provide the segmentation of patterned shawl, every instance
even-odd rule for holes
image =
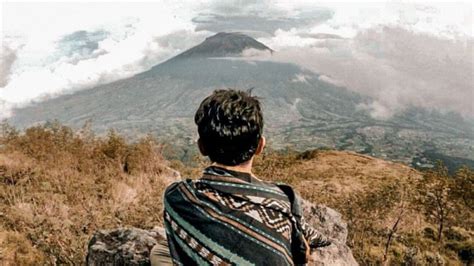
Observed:
[[[299,202],[293,203],[278,185],[262,181],[248,174],[212,166],[205,169],[202,179],[176,182],[167,188],[164,198],[164,219],[171,256],[175,264],[194,265],[291,265],[298,263],[294,258],[295,230],[300,229],[304,237],[312,247],[328,244],[321,235],[307,225],[301,217],[295,217],[292,212],[293,205]]]

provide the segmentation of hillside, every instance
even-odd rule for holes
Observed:
[[[87,242],[95,230],[129,226],[150,229],[162,222],[162,195],[164,187],[169,183],[180,178],[177,170],[185,177],[199,177],[201,166],[208,165],[205,160],[197,160],[194,166],[177,161],[166,161],[161,154],[164,147],[149,136],[134,143],[129,143],[121,136],[113,132],[102,138],[95,137],[87,128],[77,132],[58,124],[28,128],[22,135],[4,124],[0,145],[0,262],[7,265],[70,264],[83,263]],[[472,182],[474,175],[472,171],[465,169],[457,174],[449,193],[451,213],[440,243],[436,239],[436,224],[425,215],[423,210],[431,206],[428,202],[414,199],[425,199],[424,189],[426,184],[432,184],[431,179],[449,181],[450,177],[435,173],[423,173],[403,165],[349,152],[317,150],[302,153],[289,151],[284,153],[269,150],[256,161],[255,174],[266,180],[284,182],[294,185],[303,197],[315,203],[323,203],[341,212],[349,227],[349,244],[357,260],[362,264],[381,263],[388,233],[400,211],[404,210],[400,225],[389,248],[388,259],[395,264],[411,262],[422,264],[431,264],[439,262],[456,265],[473,260],[473,229],[474,221],[469,206],[472,201]]]
[[[239,33],[219,33],[205,39],[202,43],[144,72],[129,78],[40,102],[16,111],[8,121],[21,129],[34,124],[56,119],[75,128],[80,128],[89,120],[94,130],[101,134],[112,128],[128,136],[136,139],[146,134],[151,133],[181,149],[181,158],[194,146],[194,127],[192,117],[201,100],[215,89],[231,87],[242,89],[254,88],[254,94],[261,97],[266,121],[265,133],[274,149],[283,149],[288,146],[300,150],[324,147],[334,149],[349,150],[420,167],[433,167],[435,159],[428,154],[436,153],[448,158],[465,160],[474,165],[474,124],[455,114],[445,114],[413,107],[386,120],[373,119],[367,111],[358,107],[372,101],[368,97],[327,82],[318,74],[311,72],[296,65],[269,61],[257,61],[241,55],[247,49],[272,52],[271,48],[246,35]]]
[[[339,151],[320,151],[313,154],[308,154],[309,158],[303,158],[294,171],[299,183],[302,188],[308,188],[317,193],[325,192],[332,193],[336,197],[351,193],[362,193],[366,191],[380,187],[387,183],[396,181],[405,182],[415,182],[421,178],[422,174],[418,171],[405,165],[351,152]]]
[[[464,263],[471,263],[474,258],[474,218],[472,210],[474,185],[474,172],[464,167],[451,178],[443,166],[434,171],[421,172],[405,165],[351,152],[326,150],[313,150],[304,152],[272,153],[257,159],[255,172],[265,179],[293,184],[305,199],[318,203],[322,203],[341,212],[349,225],[349,245],[352,249],[357,260],[363,265],[371,265],[383,262],[383,254],[388,250],[387,257],[391,265],[409,264],[434,265],[460,265]],[[442,229],[445,239],[437,239],[436,232],[439,225],[434,218],[442,210],[448,228]],[[386,248],[388,238],[392,233],[390,247]]]

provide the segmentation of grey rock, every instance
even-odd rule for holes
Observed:
[[[149,265],[149,254],[152,247],[160,240],[165,238],[165,234],[163,228],[157,227],[152,230],[145,230],[134,228],[120,228],[112,230],[101,230],[95,233],[89,244],[88,248],[87,265],[91,266],[106,265]],[[309,265],[358,265],[354,258],[350,249],[346,244],[347,234],[348,234],[347,225],[342,219],[342,215],[334,210],[323,205],[316,205],[307,201],[303,201],[303,208],[306,220],[311,225],[322,233],[331,238],[332,242],[330,246],[318,249],[312,253],[312,259]]]
[[[332,244],[326,247],[320,248],[313,252],[310,265],[359,265],[354,258],[350,249],[346,244],[348,232],[347,225],[343,220],[341,214],[334,210],[324,205],[319,205],[313,204],[303,199],[302,206],[306,221],[321,233],[331,239]]]
[[[326,236],[344,243],[346,242],[348,234],[347,225],[343,220],[341,214],[334,210],[324,205],[317,205],[310,202],[306,200],[302,200],[302,206],[306,221],[310,224],[316,229]]]
[[[119,229],[107,230],[100,230],[94,234],[88,245],[88,254],[86,260],[86,265],[93,266],[124,265],[150,265],[149,257],[150,251],[157,242],[165,238],[165,234],[163,228],[155,228],[151,230],[144,230],[136,228],[117,228]]]

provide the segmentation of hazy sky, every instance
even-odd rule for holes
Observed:
[[[220,31],[238,31],[247,33],[277,51],[270,57],[261,57],[257,59],[296,63],[320,74],[323,79],[370,96],[375,100],[363,108],[369,109],[374,117],[385,118],[410,105],[455,111],[474,118],[473,51],[473,7],[471,3],[401,2],[349,2],[341,3],[306,1],[236,1],[158,1],[137,3],[119,2],[82,3],[78,2],[1,2],[0,95],[0,118],[9,116],[12,107],[127,77],[147,69],[201,42],[206,37]]]

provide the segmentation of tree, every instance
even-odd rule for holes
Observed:
[[[453,181],[452,194],[456,210],[453,214],[453,222],[455,222],[455,225],[465,228],[474,228],[474,171],[467,166],[463,166],[459,168],[453,177]]]
[[[407,201],[408,194],[407,184],[396,181],[387,183],[363,194],[358,193],[352,194],[350,196],[341,208],[343,209],[348,223],[351,236],[350,240],[353,247],[359,251],[359,259],[366,260],[370,255],[370,243],[379,242],[383,242],[383,263],[389,264],[389,253],[391,245],[402,221],[405,217],[410,205]],[[381,225],[385,226],[388,217],[395,219],[389,226],[383,233],[377,228]],[[363,262],[369,263],[369,260]]]
[[[462,166],[456,173],[454,177],[454,181],[453,194],[465,207],[473,211],[474,207],[474,171],[466,166]]]
[[[438,161],[434,169],[425,173],[422,180],[419,182],[417,187],[420,194],[419,201],[421,204],[422,211],[423,211],[427,220],[433,222],[437,227],[437,241],[442,242],[442,235],[443,231],[447,226],[451,219],[451,215],[455,207],[454,196],[452,188],[454,183],[452,178],[449,176],[447,168],[441,161]]]
[[[0,122],[0,145],[5,145],[13,141],[18,138],[19,132],[19,131],[9,124],[8,124],[7,120],[2,120],[4,121]]]
[[[401,188],[399,188],[398,193],[394,193],[392,199],[394,202],[396,210],[395,220],[390,228],[388,232],[384,250],[383,260],[387,265],[389,261],[388,258],[388,253],[394,237],[399,229],[399,226],[406,214],[410,207],[409,203],[406,198],[409,198],[409,191],[403,183]]]

